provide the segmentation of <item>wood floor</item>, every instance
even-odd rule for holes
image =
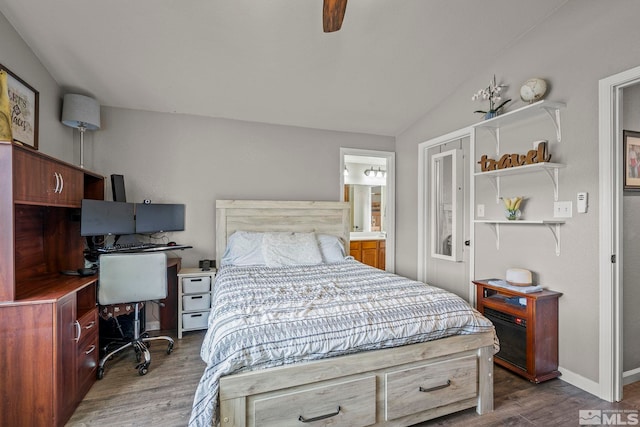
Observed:
[[[186,332],[182,340],[177,340],[172,355],[166,355],[166,346],[158,342],[151,345],[152,362],[147,376],[139,376],[134,368],[136,364],[134,353],[130,351],[107,362],[104,379],[95,383],[66,426],[87,426],[187,426],[196,386],[205,366],[198,355],[204,332]],[[479,417],[472,409],[420,424],[418,426],[453,426],[462,425],[466,427],[483,426],[579,426],[579,410],[621,410],[640,411],[640,382],[626,386],[624,390],[624,402],[610,404],[558,379],[535,385],[496,366],[494,384],[494,412]]]

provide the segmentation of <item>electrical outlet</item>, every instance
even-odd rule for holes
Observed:
[[[554,203],[554,218],[572,218],[572,201],[559,201]]]
[[[477,217],[480,218],[484,217],[485,215],[485,205],[483,204],[478,204],[477,207]]]

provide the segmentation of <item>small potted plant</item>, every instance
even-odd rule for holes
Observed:
[[[472,100],[489,101],[489,110],[477,110],[473,113],[483,113],[485,120],[492,118],[500,114],[501,110],[512,99],[508,99],[503,101],[501,95],[503,89],[506,85],[498,85],[496,82],[495,74],[490,82],[488,87],[480,90],[472,96]]]

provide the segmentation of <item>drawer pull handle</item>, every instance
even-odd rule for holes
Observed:
[[[191,299],[201,299],[204,297],[201,295],[199,296],[192,296]]]
[[[341,409],[338,405],[336,412],[315,417],[311,418],[305,418],[301,415],[299,416],[298,421],[305,423],[309,423],[321,420],[335,416],[339,414]]]
[[[196,278],[190,280],[193,282],[199,282],[203,280],[204,279],[200,278],[194,279]]]
[[[95,350],[96,346],[94,345],[93,345],[86,351],[85,352],[86,356],[87,355],[91,353]]]
[[[451,381],[452,380],[448,379],[445,384],[440,385],[429,388],[426,388],[426,389],[420,386],[419,389],[420,392],[430,392],[446,388],[450,386],[451,385]]]
[[[201,317],[202,315],[202,313],[197,313],[199,314],[192,314],[191,316],[192,318],[197,317]]]
[[[90,323],[85,326],[85,330],[86,328],[87,330],[93,328],[95,325],[95,321],[91,321]]]

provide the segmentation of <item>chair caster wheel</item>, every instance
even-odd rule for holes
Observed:
[[[146,375],[148,372],[148,366],[147,364],[143,364],[139,366],[138,371],[139,375],[142,376]]]
[[[167,355],[171,354],[173,350],[173,343],[169,343],[167,350]]]
[[[97,379],[99,380],[103,379],[104,375],[104,368],[100,367],[99,367],[97,371]]]

